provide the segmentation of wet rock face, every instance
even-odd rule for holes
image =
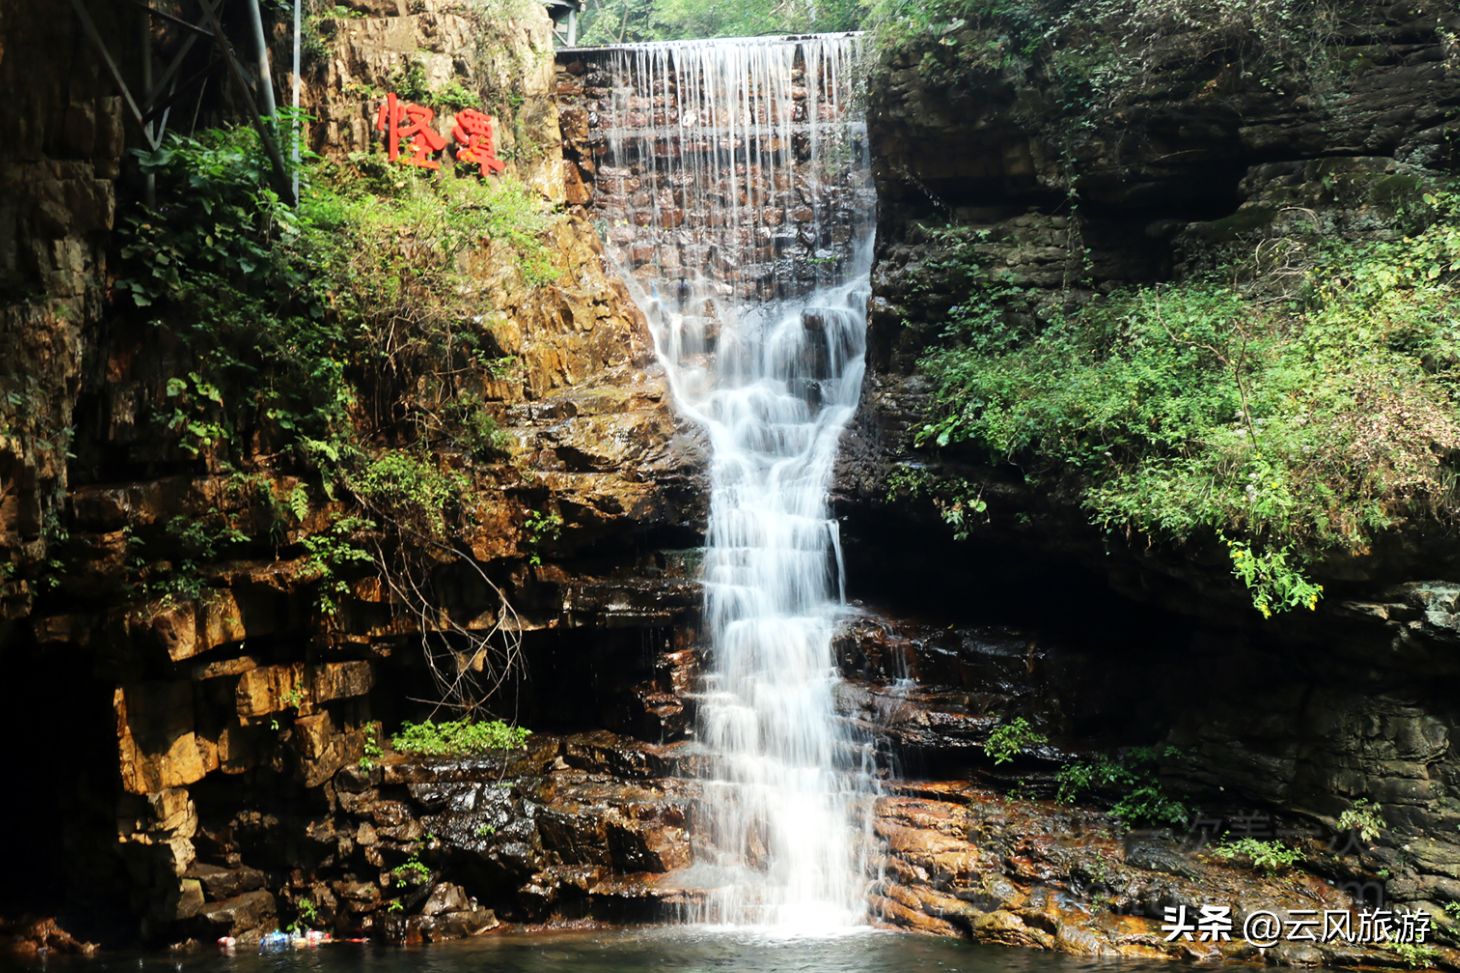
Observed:
[[[870,207],[866,191],[835,171],[835,153],[863,151],[860,135],[845,145],[820,145],[825,170],[815,175],[834,184],[834,190],[811,185],[807,174],[816,149],[804,126],[810,120],[832,127],[849,107],[837,104],[828,84],[807,83],[804,51],[793,60],[790,105],[776,106],[766,94],[753,95],[755,117],[768,119],[760,135],[736,136],[736,152],[741,151],[741,138],[750,138],[750,161],[727,170],[722,182],[705,188],[718,207],[687,207],[682,188],[661,174],[673,165],[689,170],[709,168],[714,153],[728,151],[698,112],[678,107],[677,98],[641,93],[616,65],[616,53],[609,48],[560,53],[556,73],[556,92],[560,109],[567,202],[586,207],[609,242],[628,258],[623,270],[651,286],[658,280],[711,267],[729,296],[733,280],[744,295],[761,301],[809,290],[817,283],[819,267],[849,259],[859,213]],[[655,90],[679,89],[678,69],[672,59],[656,69]],[[671,245],[680,227],[709,242],[681,248]],[[742,225],[731,227],[730,204],[742,206]],[[782,153],[805,171],[769,163]]]
[[[1308,908],[1357,914],[1362,907],[1428,911],[1439,928],[1449,927],[1442,906],[1454,893],[1453,802],[1445,789],[1456,773],[1448,739],[1460,716],[1443,693],[1416,697],[1384,672],[1334,669],[1333,659],[1293,648],[1216,639],[1178,619],[1171,628],[1149,625],[1139,641],[1087,624],[964,625],[865,612],[842,628],[836,645],[844,674],[838,709],[876,735],[889,776],[876,808],[875,827],[884,855],[870,895],[876,921],[901,929],[1102,957],[1252,960],[1281,964],[1341,966],[1393,963],[1391,952],[1341,944],[1292,943],[1259,952],[1241,942],[1243,918],[1260,909],[1297,919]],[[1155,780],[1163,793],[1185,804],[1185,826],[1135,831],[1090,805],[1107,807],[1132,793],[1130,784],[1084,792],[1080,806],[1057,803],[1060,769],[1080,761],[1118,760],[1123,748],[1160,741],[1171,748]],[[1231,942],[1169,941],[1160,926],[1167,908],[1230,907],[1238,932]],[[1283,842],[1301,854],[1299,866],[1269,875],[1213,853],[1224,837]],[[1017,717],[1027,719],[1041,736],[1000,763],[985,749],[992,733]],[[1338,819],[1361,796],[1371,799],[1382,821],[1377,839],[1346,830]],[[1278,658],[1289,672],[1273,676]]]
[[[1292,943],[1261,951],[1242,939],[1243,921],[1257,911],[1270,911],[1288,920],[1303,918],[1303,910],[1343,912],[1354,907],[1351,890],[1314,875],[1292,874],[1266,877],[1250,869],[1225,863],[1188,841],[1164,832],[1118,832],[1102,816],[1037,801],[1019,800],[964,784],[906,784],[879,801],[875,827],[889,852],[871,897],[881,921],[893,927],[1004,945],[1050,949],[1091,957],[1165,958],[1192,961],[1247,961],[1316,966],[1392,965],[1393,952],[1339,943]],[[1229,907],[1235,930],[1230,940],[1169,937],[1160,927],[1168,908],[1183,909],[1196,917],[1202,906]]]
[[[230,800],[207,800],[201,819],[193,824],[199,858],[183,872],[184,882],[197,890],[178,926],[184,935],[234,935],[247,942],[311,903],[315,926],[343,935],[368,935],[411,944],[472,935],[497,927],[500,917],[519,922],[592,917],[627,920],[663,918],[694,891],[678,885],[672,873],[689,865],[690,784],[672,777],[676,748],[645,744],[604,731],[564,737],[535,735],[523,751],[457,758],[416,758],[388,753],[378,764],[358,763],[338,770],[321,789],[263,770],[219,785]]]
[[[1123,633],[1098,639],[1087,628],[1044,625],[991,627],[922,622],[868,614],[842,630],[837,643],[843,670],[853,676],[839,698],[843,713],[877,733],[887,766],[913,790],[915,781],[974,782],[1018,797],[1053,796],[1057,770],[1068,763],[1158,741],[1175,748],[1160,777],[1165,793],[1186,803],[1189,840],[1208,845],[1226,833],[1297,842],[1311,870],[1361,901],[1441,913],[1453,890],[1455,811],[1449,789],[1457,771],[1450,741],[1460,717],[1447,693],[1422,691],[1389,672],[1338,666],[1332,653],[1195,631],[1178,619],[1165,628],[1152,625],[1136,640]],[[1010,764],[996,764],[984,749],[991,732],[1017,717],[1029,720],[1045,739],[1024,748]],[[1358,841],[1341,829],[1339,818],[1361,797],[1372,801],[1382,823],[1377,839]],[[1119,788],[1098,796],[1108,803],[1123,796]]]

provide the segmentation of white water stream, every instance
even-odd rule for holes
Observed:
[[[834,706],[838,677],[831,643],[844,592],[837,524],[829,515],[827,495],[840,434],[855,408],[861,387],[873,220],[864,123],[854,93],[861,38],[842,35],[659,43],[626,47],[613,53],[614,111],[598,124],[607,141],[605,176],[624,180],[631,198],[626,217],[636,229],[619,236],[615,256],[631,274],[680,407],[706,429],[711,446],[711,505],[704,573],[708,668],[698,700],[698,740],[708,753],[704,818],[698,831],[696,875],[717,890],[697,921],[781,926],[801,933],[851,927],[865,921],[873,782],[871,744],[838,719]]]

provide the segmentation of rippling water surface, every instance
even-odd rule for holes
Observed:
[[[57,959],[48,963],[0,964],[4,970],[45,969],[59,973],[393,973],[745,973],[1085,973],[1183,973],[1208,967],[1142,961],[1098,961],[1033,950],[974,945],[946,939],[869,931],[818,938],[792,937],[752,930],[698,927],[659,927],[643,930],[565,932],[493,935],[469,941],[414,948],[343,944],[265,955],[242,949],[231,957],[204,950],[181,956],[111,956],[89,960]]]

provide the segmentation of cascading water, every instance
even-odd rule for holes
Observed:
[[[836,714],[837,673],[831,640],[844,595],[837,525],[829,515],[827,493],[839,437],[858,400],[862,374],[874,210],[862,117],[854,94],[861,40],[855,35],[655,43],[620,48],[611,55],[612,108],[596,121],[603,140],[597,179],[612,250],[634,283],[680,406],[707,430],[711,446],[711,510],[704,573],[709,669],[698,697],[698,738],[708,755],[703,818],[697,831],[697,872],[716,891],[697,919],[709,922],[771,924],[803,931],[856,925],[865,918],[872,784],[872,747]]]

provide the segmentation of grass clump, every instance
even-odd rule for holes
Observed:
[[[351,488],[371,510],[377,512],[408,533],[443,541],[448,532],[448,511],[470,487],[468,479],[460,473],[443,471],[431,457],[404,450],[385,450],[362,464],[362,468],[348,477]]]
[[[527,738],[532,734],[527,729],[511,725],[499,720],[483,721],[466,720],[438,722],[427,720],[421,723],[406,722],[390,741],[394,749],[403,753],[431,756],[453,756],[477,754],[501,750],[524,750]]]
[[[413,854],[407,861],[394,867],[391,872],[396,884],[408,886],[418,886],[427,883],[431,877],[430,868],[422,862],[417,854]]]

